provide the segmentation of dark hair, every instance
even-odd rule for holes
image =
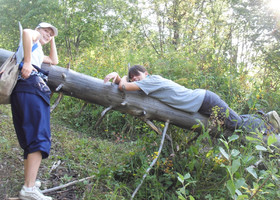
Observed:
[[[129,68],[129,79],[131,79],[135,76],[139,76],[141,74],[138,72],[147,72],[146,68],[140,65],[135,65]]]

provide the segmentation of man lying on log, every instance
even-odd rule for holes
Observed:
[[[272,133],[279,133],[280,129],[280,119],[276,111],[271,111],[266,114],[263,113],[263,119],[254,115],[239,115],[233,110],[216,94],[208,90],[202,89],[196,89],[194,90],[186,88],[170,80],[164,78],[158,75],[150,75],[144,67],[140,65],[135,65],[129,69],[128,78],[126,75],[122,78],[115,72],[108,74],[104,79],[104,84],[112,79],[114,83],[118,84],[120,90],[133,91],[142,90],[145,94],[157,99],[166,104],[172,107],[183,111],[192,113],[197,112],[209,117],[215,115],[219,121],[224,123],[225,128],[232,131],[236,129],[242,129],[248,132],[255,131],[256,129],[265,134]]]

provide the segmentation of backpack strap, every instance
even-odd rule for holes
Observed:
[[[36,42],[32,47],[32,52],[38,47],[38,43]]]
[[[38,47],[38,43],[36,42],[37,43],[33,44],[32,48],[32,52]],[[19,69],[21,70],[23,66],[24,62],[23,60],[19,65]]]

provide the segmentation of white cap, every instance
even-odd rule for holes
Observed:
[[[57,36],[58,35],[58,31],[57,28],[50,24],[45,22],[41,22],[36,28],[36,29],[39,28],[51,28],[53,30],[54,34],[54,36]]]

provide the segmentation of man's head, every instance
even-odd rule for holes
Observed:
[[[141,80],[145,78],[146,78],[146,77],[148,74],[147,69],[140,65],[136,65],[132,66],[129,70],[129,80],[133,81],[132,82]]]

